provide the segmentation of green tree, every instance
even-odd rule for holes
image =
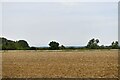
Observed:
[[[7,40],[6,38],[0,37],[0,49],[2,46],[2,50],[11,50],[24,49],[29,49],[29,45],[28,44],[25,40],[21,40],[17,41]]]
[[[49,47],[50,45],[49,49],[54,50],[58,50],[59,48],[59,43],[54,41],[53,41],[49,43]]]
[[[113,41],[111,44],[112,49],[118,49],[119,48],[119,44],[118,41],[113,42],[115,41]]]
[[[30,48],[28,43],[24,40],[18,40],[20,41],[16,41],[16,45],[17,49],[21,49],[19,50],[24,49],[29,49]]]
[[[1,42],[0,45],[1,45],[3,50],[12,50],[16,49],[15,45],[15,41],[9,40],[8,40],[5,38],[0,38]]]
[[[2,38],[0,36],[0,50],[2,50]]]
[[[37,50],[37,48],[35,47],[30,47],[30,50]]]
[[[98,38],[97,40],[96,38],[96,44],[100,43],[99,42]]]
[[[104,49],[107,48],[103,45],[99,46],[100,49]]]
[[[99,47],[98,42],[99,44],[99,40],[98,39],[94,39],[94,38],[90,40],[89,41],[87,45],[87,48],[94,49],[98,49]]]
[[[65,49],[65,47],[66,46],[62,45],[61,44],[60,49]]]

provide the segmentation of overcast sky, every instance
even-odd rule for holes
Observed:
[[[118,7],[117,3],[101,2],[103,3],[89,2],[84,3],[82,2],[35,2],[37,3],[29,2],[25,2],[19,3],[21,2],[15,3],[16,2],[12,3],[13,2],[9,3],[3,3],[2,7],[3,11],[2,16],[3,16],[2,23],[3,24],[2,31],[2,35],[7,38],[9,39],[16,40],[23,39],[28,41],[31,47],[32,46],[47,46],[49,42],[53,40],[58,42],[66,46],[83,46],[87,44],[88,40],[92,39],[93,38],[98,38],[100,41],[100,45],[102,44],[106,45],[110,45],[112,41],[118,40]]]

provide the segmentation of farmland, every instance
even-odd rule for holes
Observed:
[[[35,50],[24,50],[17,50],[9,51],[3,51],[2,56],[2,74],[4,78],[89,78],[116,78],[118,75],[118,50],[86,50],[62,51],[63,50],[55,51]]]

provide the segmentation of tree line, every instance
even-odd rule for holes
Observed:
[[[26,50],[30,48],[28,43],[26,42],[28,41],[22,40],[16,41],[8,40],[5,38],[0,38],[0,48],[3,50]]]
[[[72,50],[79,49],[120,49],[120,47],[118,41],[114,41],[110,44],[112,45],[106,46],[103,45],[99,46],[98,43],[100,42],[99,39],[94,39],[94,38],[88,41],[87,45],[82,47],[73,47],[75,46],[71,47],[67,47],[63,45],[60,46],[59,42],[53,41],[52,40],[49,44],[48,43],[49,47],[30,47],[28,43],[26,42],[28,41],[22,40],[16,41],[5,39],[7,38],[1,37],[0,38],[0,49],[3,50],[67,50],[68,49]]]

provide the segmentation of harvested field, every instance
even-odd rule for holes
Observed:
[[[2,54],[2,59],[3,61],[2,66],[2,70],[3,78],[44,78],[66,78],[117,78],[118,76],[118,50],[80,50],[78,51],[4,51]]]

